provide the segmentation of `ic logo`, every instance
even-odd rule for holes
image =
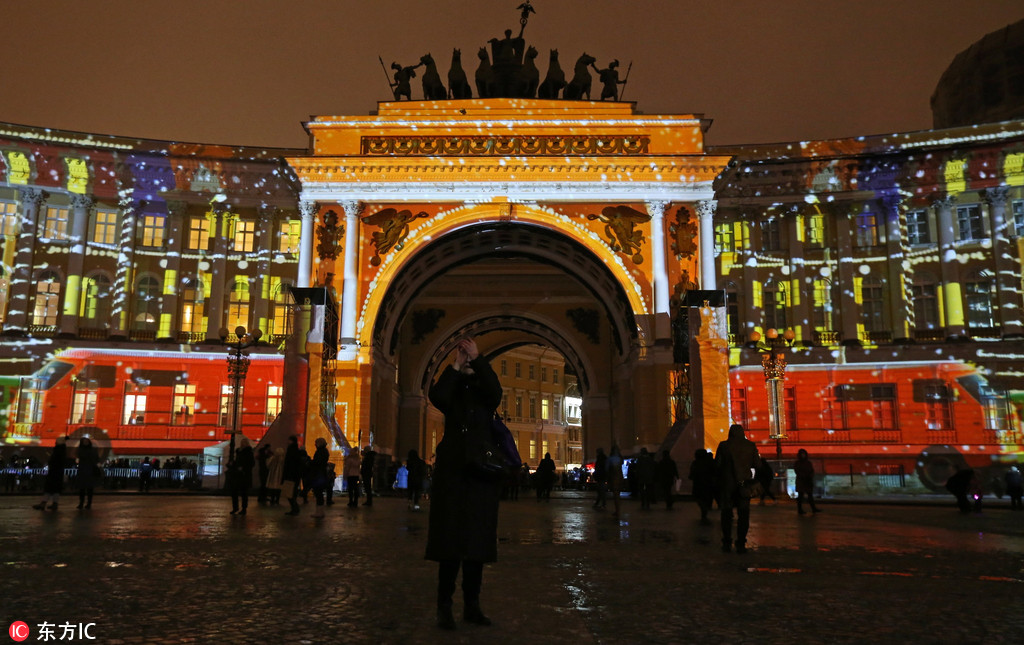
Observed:
[[[11,639],[17,642],[25,641],[30,636],[30,630],[28,625],[22,621],[16,621],[11,624],[9,628],[9,634]]]

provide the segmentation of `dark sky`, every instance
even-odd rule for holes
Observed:
[[[467,73],[472,77],[478,48],[510,27],[518,30],[517,0],[367,0],[363,1],[261,0],[127,0],[61,1],[3,2],[0,25],[0,121],[137,137],[260,146],[304,147],[308,141],[300,124],[312,114],[363,115],[390,96],[378,58],[412,64],[429,51],[446,79],[452,47],[461,48]],[[929,98],[944,69],[955,55],[986,34],[1024,18],[1022,0],[777,0],[773,2],[748,0],[532,0],[537,11],[526,28],[526,41],[542,52],[536,61],[543,76],[550,48],[557,48],[567,74],[582,51],[595,56],[603,68],[613,57],[633,66],[624,96],[645,113],[702,113],[715,121],[707,138],[713,144],[790,141],[930,129]],[[418,77],[414,82],[414,99],[422,96]]]

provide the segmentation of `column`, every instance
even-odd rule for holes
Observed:
[[[339,345],[339,360],[354,359],[354,350],[357,346],[355,335],[357,318],[359,309],[358,302],[358,241],[360,232],[358,215],[360,208],[359,202],[347,201],[339,204],[345,212],[345,236],[343,278],[343,288],[341,308],[341,327]]]
[[[213,224],[211,230],[214,235],[214,244],[210,259],[211,264],[210,271],[212,276],[210,296],[206,312],[208,317],[206,337],[206,341],[219,341],[220,335],[220,330],[224,325],[224,312],[226,285],[234,283],[234,275],[228,276],[227,271],[226,258],[230,241],[232,218],[227,206],[222,202],[217,202],[211,205],[214,216]]]
[[[891,316],[891,332],[893,341],[906,341],[912,337],[913,319],[912,298],[910,292],[910,285],[913,280],[913,266],[907,261],[909,252],[905,233],[906,229],[906,205],[898,194],[891,193],[880,196],[881,211],[885,216],[886,248],[889,259],[887,266],[886,280],[888,284],[888,304]]]
[[[70,197],[71,206],[68,257],[66,269],[66,282],[62,312],[59,328],[59,335],[63,337],[72,337],[77,335],[79,315],[82,297],[83,273],[89,215],[94,202],[91,197],[72,193]]]
[[[1009,186],[1002,186],[986,189],[984,196],[989,205],[992,226],[993,242],[992,252],[996,279],[996,304],[998,308],[998,319],[1003,337],[1019,338],[1024,335],[1024,324],[1021,319],[1024,308],[1020,285],[1021,267],[1015,241],[1010,240],[1008,233],[1009,223],[1007,216],[1007,199],[1009,195]]]
[[[837,247],[837,269],[835,277],[838,300],[840,304],[840,330],[842,334],[841,344],[848,346],[857,346],[861,345],[858,333],[858,323],[861,313],[857,300],[860,296],[855,293],[855,264],[853,260],[853,233],[848,205],[840,208],[835,218]]]
[[[700,228],[699,232],[700,242],[700,276],[699,281],[702,290],[717,290],[716,281],[715,257],[714,248],[714,215],[717,209],[717,200],[701,200],[696,205],[700,220]]]
[[[962,288],[955,244],[955,233],[952,209],[954,198],[948,196],[935,199],[934,203],[937,213],[937,228],[939,245],[941,284],[942,293],[940,299],[943,309],[947,338],[959,339],[965,336],[965,323]]]
[[[319,204],[314,201],[303,200],[299,204],[299,208],[301,220],[300,239],[300,249],[298,267],[297,287],[311,287],[311,280],[313,256],[314,232],[314,218],[319,208]]]
[[[129,299],[132,289],[132,283],[134,276],[134,254],[136,239],[137,212],[146,206],[144,201],[135,202],[132,189],[121,191],[119,199],[119,207],[121,211],[121,230],[119,250],[114,284],[112,290],[112,299],[110,333],[112,337],[127,337],[129,326]]]
[[[4,326],[5,333],[16,335],[25,333],[29,329],[31,308],[30,304],[31,288],[34,265],[34,248],[36,237],[38,216],[48,196],[43,190],[34,188],[22,188],[19,192],[21,203],[21,221],[14,264],[9,289],[8,313]]]
[[[787,288],[791,313],[787,315],[787,326],[794,331],[796,342],[809,346],[813,340],[812,308],[813,304],[813,285],[807,281],[805,257],[805,244],[804,240],[805,222],[798,206],[792,206],[790,210],[790,216],[782,220],[788,224],[787,231],[790,262],[790,271]],[[782,333],[786,330],[778,330]]]
[[[667,202],[663,201],[647,201],[646,206],[651,218],[652,276],[653,288],[655,321],[655,339],[666,338],[670,337],[669,282],[666,258],[664,223],[664,212]]]
[[[164,271],[160,319],[156,339],[169,340],[177,338],[179,328],[179,300],[178,296],[181,280],[179,275],[184,238],[187,234],[187,202],[179,200],[170,200],[166,202],[168,214],[168,226],[167,253],[164,265]]]
[[[259,329],[265,333],[269,331],[269,307],[274,295],[271,291],[272,287],[272,281],[269,271],[275,221],[276,207],[263,204],[258,209],[258,216],[259,238],[257,249],[256,272],[256,280],[253,291],[253,324]]]

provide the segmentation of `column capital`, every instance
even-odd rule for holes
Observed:
[[[87,210],[93,207],[95,201],[92,196],[79,194],[75,193],[71,193],[69,197],[70,205],[76,210]]]
[[[19,196],[23,204],[28,205],[32,205],[37,208],[41,207],[44,202],[48,199],[49,193],[41,189],[28,187],[28,188],[19,188]]]
[[[300,215],[303,220],[308,220],[312,221],[315,217],[321,205],[318,202],[310,200],[304,200],[299,202],[298,207],[299,207]]]
[[[363,203],[356,200],[346,200],[338,203],[344,212],[346,218],[358,217],[363,208]]]
[[[652,218],[661,218],[664,214],[665,209],[669,202],[664,200],[649,200],[645,202],[648,213]]]
[[[1010,187],[1005,185],[985,189],[983,195],[986,202],[990,205],[995,205],[1000,204],[1005,206],[1005,204],[1009,196],[1010,191]]]
[[[701,200],[696,203],[696,208],[698,215],[702,218],[709,218],[713,217],[717,209],[718,200]]]
[[[182,217],[186,212],[189,204],[183,200],[167,200],[166,203],[168,214],[169,216],[178,217]]]
[[[936,196],[932,199],[932,205],[937,208],[951,208],[955,202],[955,198],[953,196],[946,194],[948,195]]]

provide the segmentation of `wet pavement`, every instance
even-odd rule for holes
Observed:
[[[528,497],[501,505],[499,562],[485,568],[482,603],[495,625],[482,627],[460,623],[455,633],[439,632],[434,625],[436,564],[423,560],[428,511],[412,512],[401,499],[381,497],[370,508],[333,505],[322,520],[311,519],[312,503],[297,517],[285,517],[282,507],[251,506],[246,517],[231,517],[227,498],[201,495],[98,495],[91,511],[80,511],[67,502],[56,512],[33,511],[34,497],[0,496],[0,622],[24,621],[32,632],[26,643],[40,642],[39,624],[55,625],[51,643],[515,643],[520,645],[609,643],[1011,643],[1024,641],[1024,513],[993,506],[980,514],[962,515],[948,502],[925,504],[823,503],[821,515],[799,517],[792,502],[753,508],[748,554],[721,553],[717,526],[701,526],[691,502],[642,512],[634,501],[623,500],[623,515],[617,522],[578,495],[569,493],[541,504]],[[94,640],[65,638],[61,625],[89,624]]]

